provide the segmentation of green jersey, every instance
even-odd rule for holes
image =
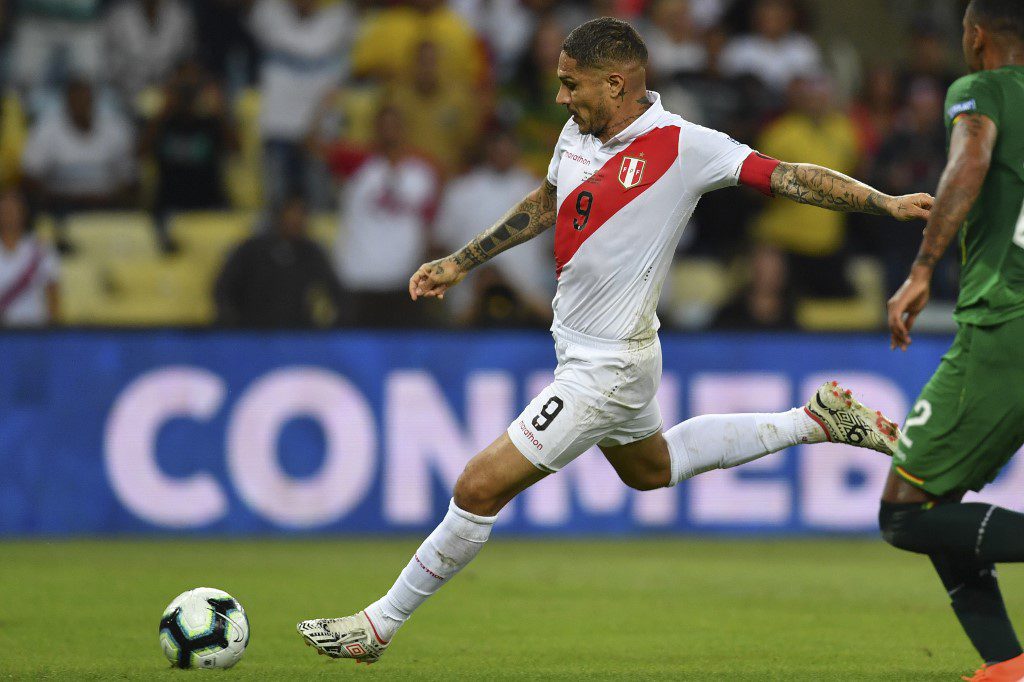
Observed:
[[[950,87],[945,104],[947,129],[951,132],[959,114],[974,113],[985,115],[995,123],[998,133],[990,167],[980,193],[961,230],[962,265],[959,297],[954,317],[957,322],[978,325],[993,325],[1024,315],[1024,66],[1006,66],[997,69],[982,71],[960,78]]]

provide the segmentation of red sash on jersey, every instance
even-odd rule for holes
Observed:
[[[24,269],[15,279],[7,289],[0,294],[0,315],[3,315],[14,301],[24,294],[31,284],[43,261],[43,252],[38,246],[34,246],[32,256]]]
[[[560,276],[562,269],[572,258],[583,243],[612,217],[648,189],[669,170],[678,159],[680,127],[674,125],[656,128],[635,139],[630,145],[607,161],[597,172],[567,194],[557,213],[555,243],[556,275]]]

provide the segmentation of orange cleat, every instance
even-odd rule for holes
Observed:
[[[963,677],[967,682],[1024,682],[1024,654],[994,665],[983,665],[971,678]]]

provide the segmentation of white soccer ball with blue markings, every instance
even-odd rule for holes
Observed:
[[[249,623],[243,608],[238,601],[225,592],[213,588],[199,587],[178,595],[165,610],[161,618],[159,634],[161,646],[165,655],[174,667],[185,668],[230,668],[240,660],[249,642]]]

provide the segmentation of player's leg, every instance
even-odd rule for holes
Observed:
[[[308,643],[317,647],[318,652],[337,657],[348,657],[368,663],[376,662],[399,628],[408,620],[412,613],[474,558],[488,539],[497,514],[517,494],[548,475],[524,457],[506,432],[469,462],[457,481],[447,514],[436,528],[422,543],[389,591],[358,614],[344,618],[309,620],[299,624],[298,629]]]
[[[445,518],[421,545],[388,593],[365,609],[367,615],[378,627],[383,638],[389,640],[415,610],[475,557],[488,539],[499,511],[518,494],[547,475],[523,456],[508,435],[504,434],[469,462],[455,485],[454,495]]]
[[[387,594],[356,615],[343,618],[309,620],[298,624],[299,633],[322,654],[370,663],[377,661],[399,628],[415,610],[480,552],[500,511],[511,499],[534,483],[566,465],[600,439],[615,416],[602,409],[607,397],[595,384],[615,371],[587,362],[584,352],[569,357],[565,344],[558,343],[559,364],[555,381],[543,390],[498,439],[469,462],[457,482],[449,509],[441,523],[423,542]]]
[[[674,485],[707,471],[735,467],[794,445],[830,441],[867,447],[889,453],[897,432],[895,425],[880,414],[858,403],[849,391],[832,382],[821,386],[806,406],[778,413],[760,413],[703,415],[689,419],[664,432],[623,444],[601,443],[603,453],[624,482],[634,488],[644,490]]]
[[[903,480],[894,470],[887,481],[880,513],[880,526],[885,540],[897,548],[928,555],[951,600],[951,606],[961,625],[984,662],[991,666],[1012,660],[1014,666],[1024,664],[1016,659],[1024,653],[1008,615],[998,583],[994,563],[1001,561],[1024,561],[1024,516],[989,504],[958,502],[960,495],[940,499]]]
[[[1020,329],[984,330],[965,326],[917,401],[901,438],[882,497],[879,521],[884,539],[897,548],[928,555],[947,591],[955,614],[986,664],[1021,669],[1019,677],[1024,677],[1024,656],[1004,605],[993,564],[1002,561],[1024,562],[1024,515],[991,505],[959,502],[965,490],[983,488],[1024,441],[1024,405],[1013,397],[1017,395],[1019,358],[1005,358],[1008,348],[1013,354]]]

